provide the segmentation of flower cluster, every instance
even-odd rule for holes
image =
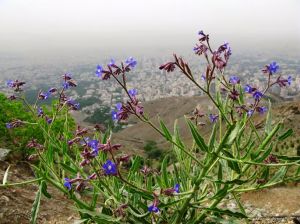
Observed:
[[[130,70],[137,66],[137,61],[132,57],[127,58],[124,64],[123,61],[120,66],[116,65],[115,60],[113,59],[109,62],[106,69],[105,69],[100,65],[97,66],[95,74],[97,74],[95,75],[103,80],[105,80],[110,79],[111,75],[115,77],[121,74],[123,74],[123,75],[127,72],[132,71]]]
[[[23,125],[25,123],[23,121],[19,120],[14,120],[8,123],[6,123],[6,128],[10,129],[19,127]]]
[[[128,118],[130,114],[141,115],[143,115],[143,107],[139,101],[136,97],[137,93],[137,90],[135,89],[131,89],[127,91],[130,99],[129,99],[126,104],[118,103],[116,105],[116,110],[112,111],[112,119],[116,121],[126,121]]]
[[[51,88],[46,92],[42,92],[42,91],[38,94],[38,98],[41,100],[45,100],[49,98],[49,97],[57,92],[57,89],[55,88]]]
[[[13,81],[14,80],[8,80],[6,83],[8,87],[12,88],[12,90],[13,88],[15,92],[19,92],[22,91],[21,87],[25,84],[27,83],[22,81],[17,80]]]

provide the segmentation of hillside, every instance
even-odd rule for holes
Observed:
[[[184,115],[190,115],[197,105],[204,111],[208,112],[212,108],[207,98],[203,97],[198,97],[174,97],[161,99],[145,103],[144,105],[145,111],[156,125],[158,125],[158,117],[162,119],[170,130],[173,130],[174,120],[178,118],[178,124],[180,128],[180,133],[184,141],[190,143],[191,141],[191,137],[184,120]],[[169,149],[169,144],[156,132],[148,125],[132,118],[129,123],[134,123],[133,125],[113,135],[113,140],[121,144],[125,147],[125,150],[135,154],[135,153],[142,154],[146,141],[156,141],[158,148],[165,149]],[[283,143],[283,148],[292,148],[296,149],[300,144],[300,122],[300,101],[293,101],[289,102],[280,102],[274,103],[272,107],[272,116],[275,121],[284,119],[284,126],[286,129],[291,128],[294,130],[294,136],[287,143]],[[205,126],[201,128],[201,132],[205,137],[210,133],[211,127],[210,122],[207,121]],[[256,125],[265,121],[265,115],[256,115],[254,118]]]

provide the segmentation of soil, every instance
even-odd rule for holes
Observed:
[[[300,223],[300,189],[300,185],[288,185],[249,193],[242,195],[242,201],[249,216],[255,217],[252,222],[253,223],[261,224],[266,223]],[[37,185],[33,184],[29,184],[16,187],[8,187],[6,188],[0,187],[0,224],[28,224],[30,219],[31,208],[35,198],[35,192],[38,190]],[[49,185],[48,190],[52,197],[51,199],[42,197],[38,219],[38,223],[54,224],[74,223],[78,218],[72,202],[68,200],[65,196]],[[8,183],[13,183],[25,181],[34,178],[29,166],[23,163],[17,163],[19,164],[11,165],[8,178]],[[5,171],[9,164],[6,162],[0,162],[0,177],[1,183]],[[235,209],[237,205],[231,204],[229,208]],[[298,215],[299,222],[293,221]]]
[[[5,188],[0,187],[0,224],[27,224],[30,222],[31,208],[35,198],[35,193],[38,189],[37,185],[33,184],[29,184],[25,185]],[[62,194],[50,186],[48,190],[52,197],[51,200],[43,196],[41,202],[38,218],[38,223],[53,224],[59,224],[72,223],[76,220],[77,216],[72,203],[65,198]],[[8,183],[15,183],[33,179],[33,174],[28,165],[20,163],[19,164],[11,165],[8,177]],[[5,171],[9,164],[5,162],[0,162],[0,175],[1,183]]]

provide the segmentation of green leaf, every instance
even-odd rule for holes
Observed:
[[[271,102],[269,99],[268,111],[266,119],[265,129],[265,133],[268,134],[271,132],[272,128],[272,121],[271,106]]]
[[[121,217],[117,218],[115,218],[112,216],[101,213],[94,211],[92,211],[84,209],[77,209],[77,211],[81,213],[90,215],[94,221],[96,221],[98,223],[105,223],[109,224],[114,223],[119,223],[119,222],[121,219]]]
[[[213,128],[212,132],[210,136],[209,142],[208,151],[211,152],[213,151],[216,138],[216,131],[217,129],[215,124],[213,127]]]
[[[170,132],[162,120],[159,120],[160,126],[164,134],[164,136],[166,139],[167,140],[172,140],[172,136]]]
[[[231,127],[232,131],[231,129],[230,132],[225,142],[225,146],[229,148],[230,148],[237,136],[240,130],[240,126],[237,124],[234,125],[236,126],[232,125],[234,126],[233,130]]]
[[[278,139],[280,141],[282,141],[289,137],[293,134],[293,130],[292,129],[288,129],[285,133],[279,136]]]
[[[235,212],[228,210],[224,210],[216,208],[203,208],[206,210],[219,213],[224,215],[228,215],[230,217],[243,218],[247,218],[247,216],[239,212]]]
[[[167,155],[163,160],[161,167],[161,172],[163,180],[164,186],[165,188],[169,187],[169,183],[167,171],[167,163],[168,159],[167,161]]]
[[[48,197],[46,198],[51,198],[51,196],[47,191],[47,185],[45,181],[43,181],[45,180],[41,181],[41,190],[44,196]]]
[[[300,163],[300,156],[288,156],[280,155],[276,155],[277,158],[281,160],[292,161],[299,161]]]
[[[196,127],[191,121],[187,119],[187,122],[193,137],[196,143],[202,151],[207,152],[208,150],[208,148],[204,141],[204,140],[200,134],[199,133]]]
[[[224,187],[215,194],[212,198],[213,199],[223,198],[227,193],[228,187],[228,185],[224,185]]]
[[[8,174],[10,167],[10,165],[9,165],[4,174],[3,180],[2,183],[4,186],[7,182]]]
[[[271,141],[274,136],[279,130],[280,129],[282,124],[280,123],[278,123],[269,134],[263,141],[255,152],[252,153],[251,156],[252,159],[256,159],[261,153],[262,152],[264,152],[265,148]]]
[[[274,176],[269,180],[268,184],[280,182],[281,180],[285,175],[287,171],[288,167],[286,166],[282,167],[274,174]]]
[[[34,201],[31,211],[31,217],[30,222],[31,224],[35,224],[37,223],[37,219],[39,210],[41,197],[42,185],[40,185],[38,191],[36,193],[35,201]]]
[[[259,163],[265,160],[270,154],[273,148],[273,144],[270,144],[269,148],[266,150],[264,152],[260,157],[254,160],[254,161]]]
[[[72,168],[68,165],[65,163],[58,163],[66,170],[67,170],[72,174],[77,174],[77,171],[76,170]]]
[[[241,172],[240,168],[237,162],[229,160],[227,162],[229,167],[237,173],[240,174]],[[232,158],[234,159],[233,155],[229,152],[225,150],[223,150],[223,152],[227,157]]]

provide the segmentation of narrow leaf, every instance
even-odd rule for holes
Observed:
[[[198,146],[202,151],[207,152],[208,150],[208,148],[204,141],[204,140],[193,123],[189,120],[187,120],[187,122],[193,137],[195,141]]]
[[[166,156],[163,161],[161,167],[161,171],[164,184],[164,187],[167,187],[165,188],[169,187],[169,182],[167,172],[167,156]]]
[[[10,165],[9,165],[4,174],[4,175],[2,183],[4,186],[7,182],[8,174],[9,173]]]
[[[34,201],[31,211],[31,217],[30,222],[31,224],[35,224],[37,223],[37,219],[39,210],[41,197],[42,185],[40,185],[38,191],[36,193],[35,201]]]
[[[168,140],[172,140],[172,136],[170,132],[162,120],[159,120],[160,126],[164,134],[164,137]]]
[[[288,129],[285,133],[278,137],[278,140],[281,141],[285,140],[287,138],[293,134],[293,130],[292,129]]]

